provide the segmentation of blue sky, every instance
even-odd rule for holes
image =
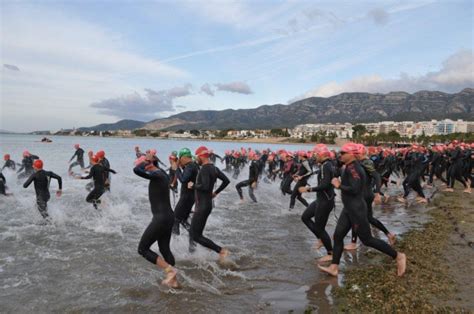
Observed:
[[[16,131],[49,130],[85,126],[127,118],[147,121],[189,110],[240,108],[251,108],[266,104],[287,103],[309,96],[327,97],[344,92],[387,92],[401,90],[412,92],[423,89],[457,92],[466,87],[474,87],[473,29],[474,9],[471,1],[145,1],[1,1],[1,128]]]

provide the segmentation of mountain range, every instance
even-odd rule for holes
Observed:
[[[474,120],[474,88],[467,88],[458,93],[452,94],[435,91],[421,91],[411,94],[404,92],[392,92],[385,94],[357,93],[344,93],[330,97],[312,97],[300,100],[287,105],[281,104],[265,105],[252,109],[240,109],[188,111],[167,117],[154,120],[147,123],[131,120],[122,120],[114,124],[103,124],[88,128],[81,128],[81,130],[109,130],[142,128],[155,130],[226,129],[256,129],[291,128],[299,124],[314,123],[361,123],[385,121],[422,121],[447,118],[454,119]]]

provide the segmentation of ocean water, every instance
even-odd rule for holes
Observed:
[[[171,248],[175,256],[181,289],[168,289],[160,285],[164,274],[138,254],[137,247],[142,233],[152,218],[147,192],[148,181],[133,174],[134,146],[139,145],[143,149],[156,148],[159,156],[165,163],[170,152],[186,146],[192,150],[203,144],[222,155],[225,149],[238,149],[243,146],[258,149],[310,149],[308,145],[284,145],[164,140],[137,138],[130,139],[89,137],[52,137],[53,143],[39,143],[41,136],[19,135],[0,135],[0,154],[10,153],[13,160],[20,162],[22,152],[26,149],[44,160],[44,168],[63,176],[63,194],[59,199],[53,193],[58,187],[53,179],[50,187],[52,196],[48,206],[53,223],[45,226],[35,204],[34,187],[24,189],[13,172],[4,170],[11,197],[0,196],[0,312],[62,312],[66,311],[93,312],[105,311],[112,312],[209,313],[273,312],[303,311],[309,308],[324,313],[335,306],[331,291],[343,282],[319,273],[314,259],[324,254],[324,249],[317,251],[313,249],[315,239],[299,218],[304,209],[298,202],[293,212],[288,212],[289,196],[282,196],[278,181],[272,184],[260,183],[255,193],[259,202],[255,204],[248,202],[247,190],[243,192],[247,202],[240,204],[235,187],[237,181],[247,179],[247,169],[220,194],[205,229],[205,234],[219,244],[229,248],[237,268],[231,270],[222,268],[216,263],[217,255],[201,247],[193,254],[188,253],[188,236],[186,232],[172,238]],[[87,193],[84,180],[75,180],[67,175],[68,162],[74,152],[74,143],[79,143],[84,150],[104,150],[112,168],[118,172],[112,179],[111,192],[104,194],[100,212],[94,210],[91,204],[85,202]],[[399,233],[418,227],[426,220],[424,207],[389,205],[375,207],[374,214],[394,232]],[[355,253],[344,253],[341,269],[369,262],[364,254],[367,250],[363,248]],[[328,232],[332,234],[341,205],[338,197],[336,212],[329,217]],[[304,195],[311,202],[315,197],[313,193]],[[400,191],[395,188],[388,193],[394,195]],[[309,183],[316,184],[314,176]]]

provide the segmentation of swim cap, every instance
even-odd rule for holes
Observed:
[[[331,155],[329,150],[325,144],[317,144],[313,149],[314,153],[320,157],[323,158],[329,158]]]
[[[27,157],[31,155],[30,154],[28,150],[25,150],[23,153],[23,157]]]
[[[157,150],[155,149],[150,149],[149,152],[151,155],[156,155],[157,154]]]
[[[171,155],[178,156],[178,152],[177,151],[173,151],[172,150]]]
[[[359,147],[358,144],[352,142],[348,142],[350,143],[347,143],[342,146],[340,151],[345,153],[354,154],[352,155],[357,155],[359,151]]]
[[[178,160],[178,157],[177,156],[172,154],[172,155],[169,156],[169,160],[174,160],[174,161]]]
[[[362,144],[356,144],[358,147],[358,155],[364,155],[366,152],[366,147]]]
[[[147,161],[146,158],[146,156],[140,156],[139,158],[134,161],[134,165],[137,166]]]
[[[257,154],[255,152],[251,151],[250,153],[249,151],[248,158],[252,160],[253,160],[257,158]]]
[[[208,148],[204,146],[200,146],[200,147],[196,149],[195,154],[196,156],[201,157],[208,158],[209,156],[209,152]]]
[[[301,150],[302,151],[298,151],[298,157],[302,157],[307,158],[307,153],[306,152]]]
[[[37,159],[37,161],[36,159],[33,163],[33,167],[37,169],[41,169],[43,168],[43,164],[42,160]]]
[[[187,148],[183,148],[179,151],[178,156],[179,158],[183,157],[187,157],[191,158],[192,156],[192,155],[191,151]],[[227,152],[226,153],[227,155]]]
[[[91,161],[94,163],[98,163],[99,161],[99,157],[96,155],[91,157]]]
[[[5,154],[4,157],[4,159],[5,161],[10,159],[10,155],[9,154]]]
[[[79,144],[76,144],[75,143],[74,148],[78,149],[80,146]]]
[[[102,149],[101,151],[99,151],[96,153],[96,157],[100,158],[98,159],[105,157],[105,153]]]

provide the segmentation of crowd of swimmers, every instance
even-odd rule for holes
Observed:
[[[327,254],[318,260],[318,268],[331,275],[338,276],[339,263],[343,250],[357,249],[357,237],[363,243],[395,259],[398,277],[406,272],[406,255],[394,249],[396,237],[373,213],[373,205],[387,203],[389,199],[387,191],[390,185],[401,185],[404,193],[396,198],[399,202],[406,203],[411,190],[416,193],[416,203],[427,203],[426,189],[432,189],[439,179],[438,187],[445,192],[453,192],[456,181],[462,183],[465,193],[470,194],[473,185],[472,168],[474,162],[473,145],[454,141],[448,144],[427,146],[413,145],[405,148],[369,147],[355,143],[348,143],[342,146],[338,152],[331,150],[324,144],[318,144],[310,151],[264,150],[260,151],[251,149],[227,150],[222,158],[204,145],[192,152],[187,147],[171,153],[167,165],[158,158],[156,150],[152,149],[143,152],[136,146],[133,172],[138,176],[149,181],[148,193],[152,215],[151,221],[141,237],[137,252],[147,260],[165,271],[166,277],[162,283],[171,287],[178,287],[174,256],[170,248],[170,241],[173,234],[180,235],[183,229],[189,234],[189,249],[192,253],[198,244],[217,253],[220,262],[225,263],[230,254],[228,249],[219,245],[204,235],[205,226],[213,207],[213,201],[230,183],[229,176],[238,181],[235,187],[238,197],[244,202],[243,188],[247,188],[249,197],[254,204],[258,202],[255,192],[259,184],[279,184],[280,193],[290,196],[288,209],[293,211],[297,199],[305,208],[301,217],[302,221],[316,238],[316,249],[324,248]],[[86,199],[95,209],[99,209],[101,195],[110,190],[111,174],[116,174],[102,151],[88,153],[88,167],[84,162],[84,150],[76,143],[74,155],[70,159],[69,174],[77,179],[92,180],[87,186],[89,192]],[[43,162],[39,157],[24,151],[22,163],[18,164],[11,160],[8,154],[4,156],[5,163],[2,169],[17,171],[19,180],[25,180],[24,189],[34,182],[37,207],[43,217],[48,220],[47,203],[50,199],[49,186],[51,178],[58,180],[57,197],[61,196],[62,180],[57,174],[43,169]],[[326,231],[326,225],[330,214],[335,208],[336,189],[343,204],[333,236]],[[372,236],[371,225],[386,234],[387,242]],[[0,171],[0,194],[7,195],[5,178]],[[316,200],[309,204],[304,195],[312,192],[316,193]],[[241,170],[248,166],[248,177],[238,182]],[[308,181],[311,176],[317,176],[316,186],[309,186]],[[344,238],[351,230],[351,242],[344,247]],[[80,167],[85,176],[73,173],[74,167]],[[160,255],[150,249],[154,243],[158,244]],[[179,194],[178,202],[171,206],[171,197],[176,198]],[[221,170],[216,163],[218,158],[223,165]]]

